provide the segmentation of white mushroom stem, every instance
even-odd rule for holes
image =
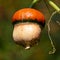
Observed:
[[[31,46],[26,46],[25,48],[26,50],[31,48],[29,47]]]

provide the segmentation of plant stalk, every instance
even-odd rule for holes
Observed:
[[[56,11],[60,11],[60,9],[55,3],[50,0],[48,0],[48,2]]]
[[[30,6],[31,7],[33,7],[35,4],[36,2],[37,4],[38,0],[33,0]]]

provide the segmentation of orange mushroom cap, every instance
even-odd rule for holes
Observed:
[[[35,9],[31,8],[23,8],[25,9],[21,9],[16,12],[15,13],[12,18],[12,22],[21,21],[28,20],[26,21],[33,20],[33,21],[36,20],[39,22],[40,22],[44,24],[45,22],[45,18],[43,14],[39,11]]]

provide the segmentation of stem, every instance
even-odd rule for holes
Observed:
[[[48,0],[48,2],[56,11],[60,11],[60,9],[55,3],[50,0]]]
[[[48,21],[47,25],[48,29],[48,36],[51,42],[52,47],[52,51],[49,51],[49,54],[54,54],[56,52],[56,48],[55,47],[51,36],[50,33],[51,28],[50,27],[51,20],[55,13],[56,15],[57,11],[54,11],[51,16],[49,20]]]
[[[26,50],[30,49],[30,46],[26,46],[25,48]]]
[[[34,4],[38,2],[38,0],[33,0],[30,6],[31,7],[33,7]]]

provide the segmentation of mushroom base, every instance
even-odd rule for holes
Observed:
[[[25,49],[28,49],[35,44],[40,40],[41,28],[39,24],[30,22],[24,22],[26,23],[21,23],[15,24],[13,32],[13,38],[16,43],[25,47]]]

